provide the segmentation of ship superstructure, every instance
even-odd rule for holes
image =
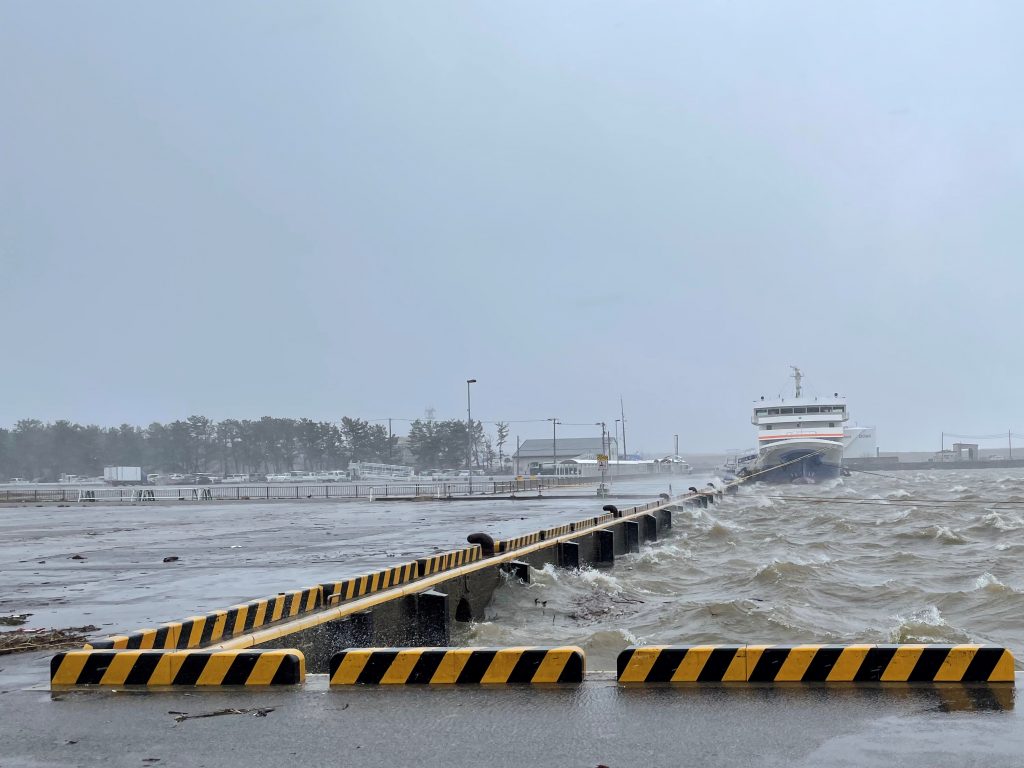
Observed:
[[[751,422],[757,427],[758,447],[756,460],[741,469],[741,473],[755,475],[758,480],[774,482],[812,482],[840,475],[844,444],[844,425],[849,417],[845,400],[836,393],[829,397],[812,397],[804,395],[802,387],[802,371],[793,365],[794,397],[768,400],[762,397],[755,405]]]

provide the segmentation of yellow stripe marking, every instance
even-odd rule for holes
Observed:
[[[778,682],[801,682],[815,655],[820,646],[816,645],[800,645],[792,648],[777,672],[774,679]]]
[[[266,623],[266,614],[268,606],[268,602],[265,600],[261,600],[258,605],[256,616],[254,620],[253,627],[261,626]]]
[[[1014,658],[1012,654],[1009,650],[1004,650],[999,660],[987,680],[991,682],[1014,682],[1015,670]]]
[[[481,684],[494,683],[503,683],[507,682],[516,664],[527,647],[517,647],[513,648],[503,648],[496,653],[481,680]]]
[[[676,671],[671,678],[671,682],[696,682],[703,668],[707,662],[715,646],[696,646],[689,649]]]
[[[942,664],[936,672],[933,679],[937,682],[957,682],[961,680],[974,657],[979,645],[957,645],[951,648]]]
[[[273,611],[271,615],[270,621],[276,621],[282,618],[284,608],[285,600],[284,596],[278,596],[273,599]]]
[[[243,632],[249,609],[249,605],[242,605],[238,607],[234,624],[231,630],[232,635],[237,635]]]
[[[187,642],[189,649],[199,645],[204,627],[206,622],[206,617],[196,616],[185,621],[192,621],[191,631]]]
[[[214,617],[213,616],[214,622],[211,637],[211,641],[216,641],[222,638],[226,624],[227,618],[226,612],[217,611]]]
[[[140,631],[142,636],[140,640],[140,649],[144,649],[146,650],[153,649],[157,630],[153,629],[145,629]]]
[[[875,646],[867,645],[852,645],[843,649],[838,659],[826,678],[827,681],[833,681],[846,682],[853,681],[856,674],[859,670],[867,654]]]
[[[127,649],[128,636],[115,636],[113,639],[113,649]]]
[[[383,580],[381,584],[381,589],[387,589],[391,582],[392,571],[389,569],[383,572]]]
[[[473,648],[451,650],[446,652],[441,662],[430,680],[430,684],[453,684],[457,682],[458,678],[474,650]]]
[[[195,684],[198,686],[206,686],[221,685],[226,676],[228,671],[239,652],[219,652],[206,657],[206,663]]]
[[[282,656],[278,654],[263,654],[259,658],[254,666],[252,671],[246,681],[245,685],[269,685],[273,679],[282,662]]]
[[[660,654],[661,649],[654,647],[636,649],[629,660],[620,678],[621,682],[645,682],[655,662]]]
[[[581,649],[572,647],[550,649],[539,666],[532,679],[532,683],[556,683],[569,660],[575,653],[582,653]]]
[[[360,675],[370,658],[372,651],[364,650],[349,650],[345,655],[341,663],[330,680],[331,684],[351,685],[356,683]]]
[[[422,655],[422,651],[418,650],[405,650],[399,652],[391,664],[387,672],[382,676],[380,684],[404,684],[408,679],[416,664]]]
[[[83,669],[89,654],[86,652],[68,652],[65,656],[51,680],[51,685],[75,685]]]
[[[880,677],[882,682],[906,682],[923,652],[925,645],[901,645],[896,650],[892,658]]]

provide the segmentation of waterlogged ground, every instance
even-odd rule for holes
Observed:
[[[614,569],[568,572],[550,568],[534,572],[532,584],[510,583],[496,593],[488,621],[472,625],[456,640],[470,644],[497,645],[571,643],[587,648],[590,669],[613,669],[616,654],[628,644],[759,642],[988,642],[1004,644],[1024,656],[1024,471],[1004,470],[894,472],[885,477],[862,474],[818,486],[752,486],[710,508],[677,512],[672,535],[616,562]]]

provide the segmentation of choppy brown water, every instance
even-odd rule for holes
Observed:
[[[457,641],[479,645],[571,643],[586,647],[591,669],[613,669],[616,653],[628,644],[690,643],[901,642],[994,642],[1024,654],[1024,472],[1011,470],[892,472],[888,477],[860,474],[819,486],[752,486],[708,509],[690,509],[675,514],[673,534],[633,555],[618,558],[613,569],[562,571],[550,567],[534,572],[532,584],[510,583],[496,593],[487,621],[471,625]]]

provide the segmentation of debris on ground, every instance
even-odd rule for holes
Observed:
[[[179,560],[179,556],[168,556],[163,558],[163,563],[175,562]]]
[[[228,708],[192,715],[186,712],[174,711],[169,711],[168,714],[175,715],[174,719],[176,723],[190,719],[194,719],[214,717],[224,715],[250,715],[254,717],[266,717],[269,713],[274,711],[275,707],[267,707],[265,708],[250,708],[246,709],[238,708]]]
[[[4,616],[0,616],[0,625],[7,626],[17,626],[25,624],[32,613],[26,613],[24,614],[19,614]]]
[[[29,630],[21,629],[10,631],[0,632],[0,655],[29,651],[56,649],[68,647],[81,646],[91,634],[99,631],[99,627],[91,625],[58,629],[39,629]]]
[[[69,557],[69,559],[76,560],[83,560],[87,559],[83,556],[79,554],[75,554],[75,555]]]

